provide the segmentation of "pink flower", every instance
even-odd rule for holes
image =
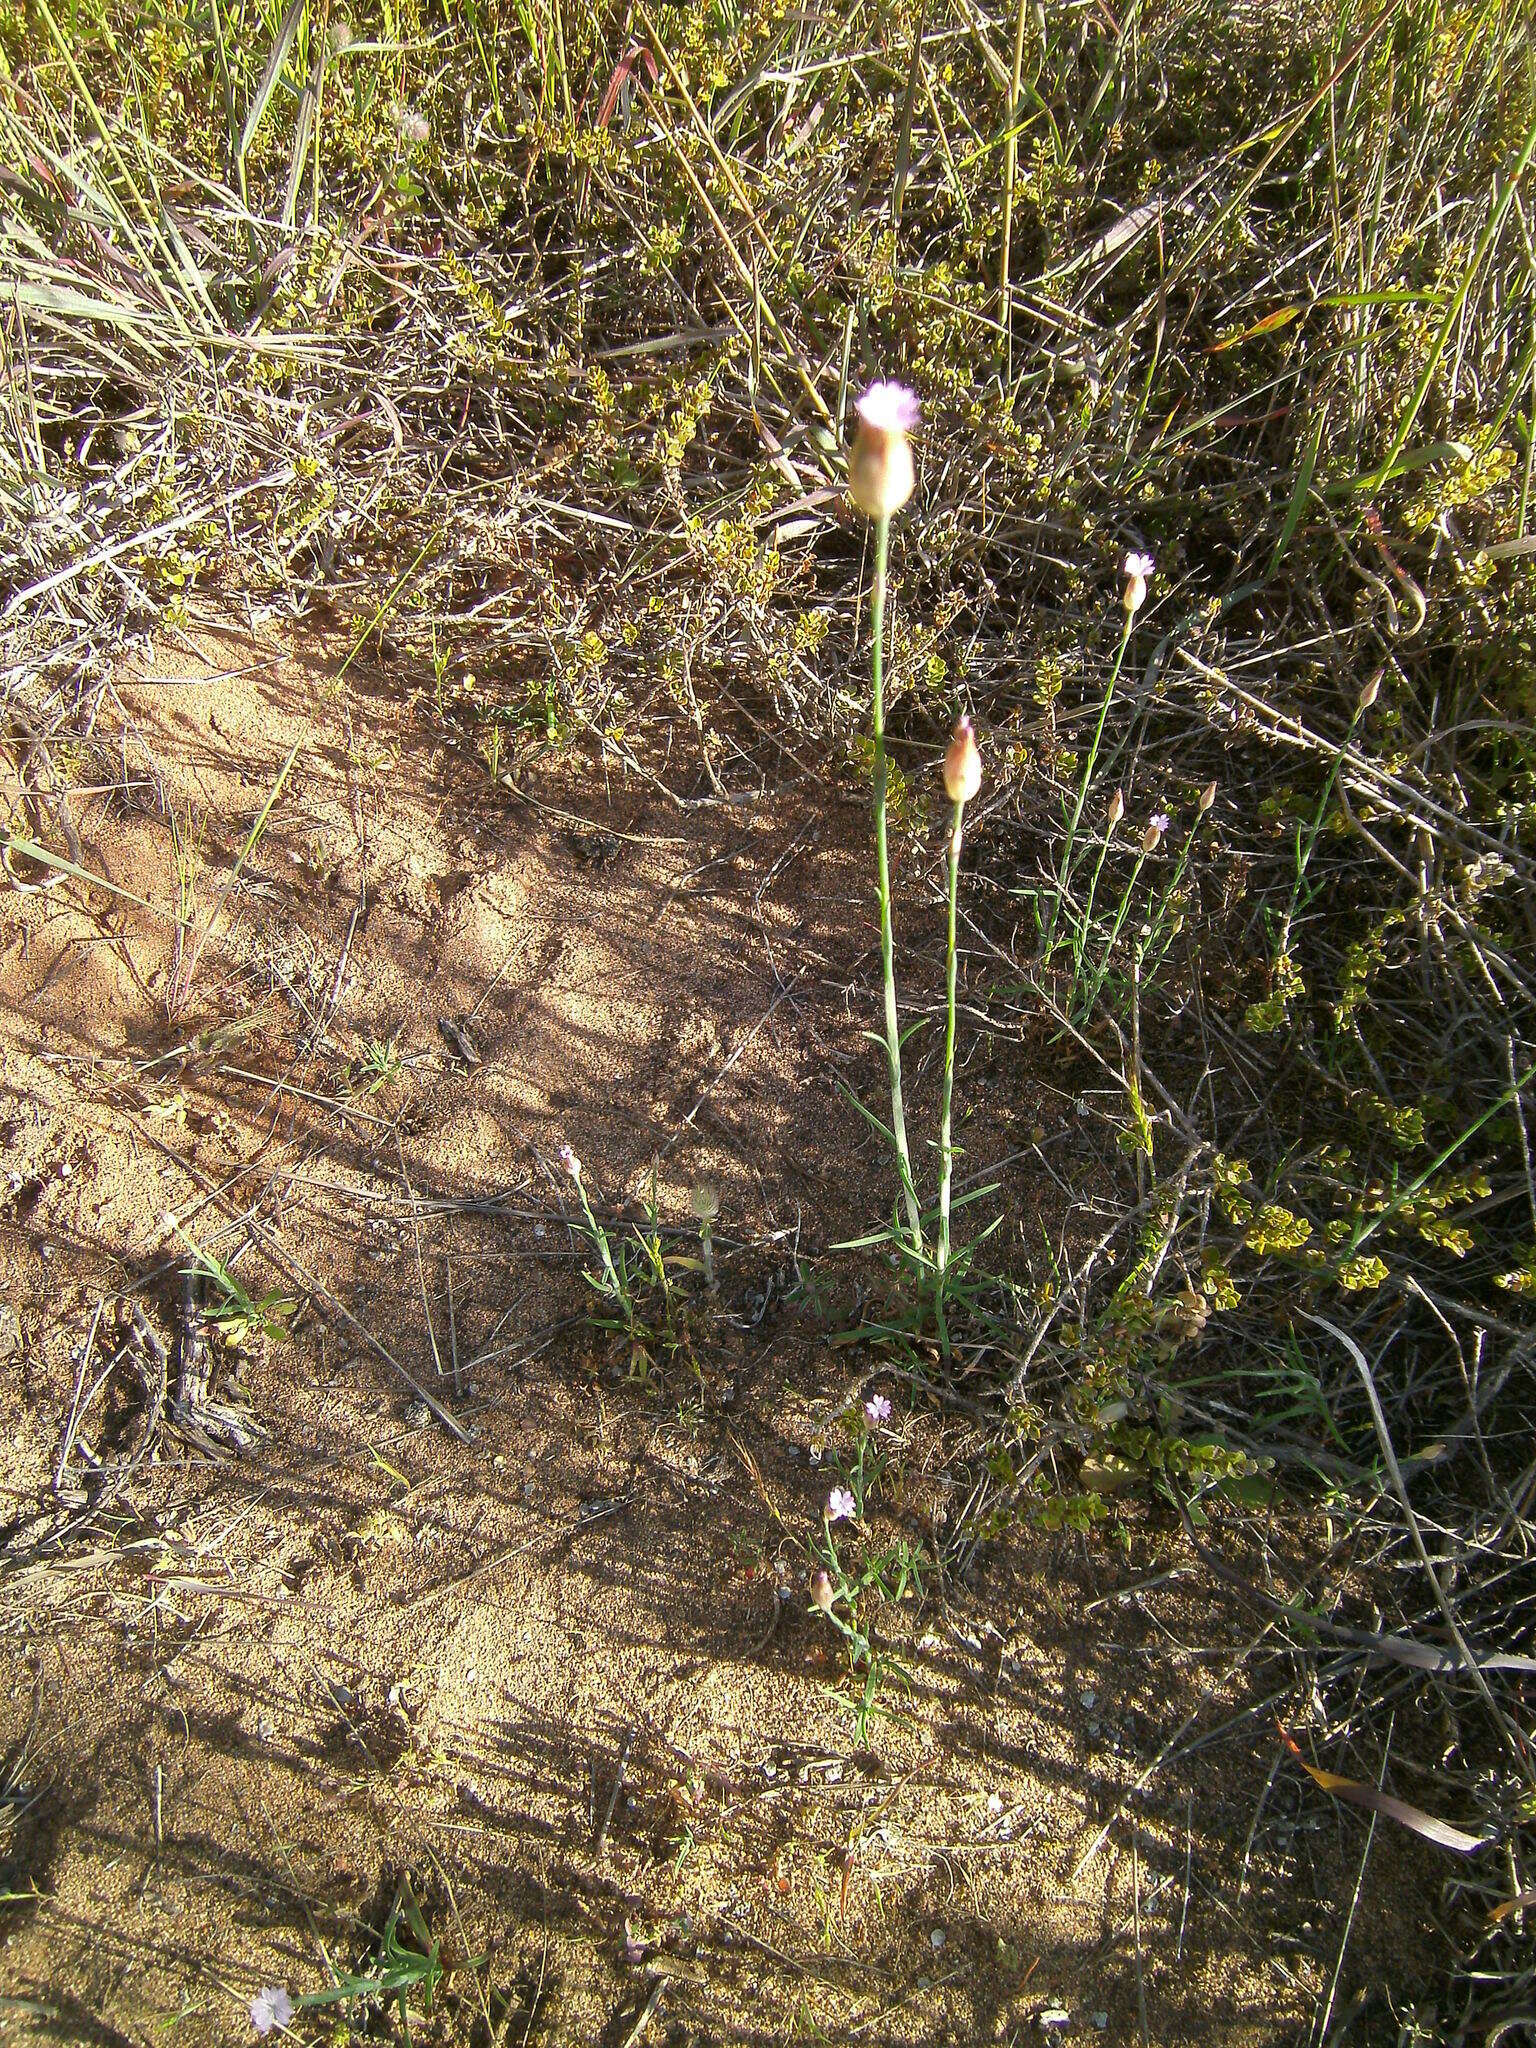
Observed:
[[[879,381],[867,388],[856,402],[856,409],[863,423],[878,433],[908,435],[917,430],[921,416],[920,403],[915,393],[908,387],[896,381]]]
[[[888,1398],[880,1393],[866,1401],[864,1412],[869,1425],[873,1427],[888,1421],[891,1414],[891,1404]]]
[[[918,424],[921,409],[912,391],[897,383],[883,382],[871,386],[856,403],[857,422],[853,446],[849,458],[849,495],[858,509],[877,521],[886,521],[908,501],[915,487],[915,469],[909,436]]]
[[[279,1986],[263,1987],[251,2001],[249,2010],[252,2024],[258,2036],[265,2037],[276,2028],[285,2029],[292,2024],[295,2014],[294,2003],[287,1988]]]
[[[1123,602],[1128,619],[1133,618],[1145,602],[1148,582],[1154,571],[1153,558],[1148,554],[1133,551],[1126,555],[1123,566],[1125,584]]]
[[[834,1487],[829,1497],[826,1510],[827,1519],[832,1522],[854,1518],[857,1513],[857,1504],[851,1491],[843,1487]]]
[[[573,1180],[580,1181],[582,1169],[580,1160],[569,1144],[563,1144],[560,1148],[558,1156],[563,1167]]]

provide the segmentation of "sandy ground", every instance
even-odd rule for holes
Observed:
[[[416,2042],[1271,2042],[1297,2040],[1331,1974],[1365,1829],[1284,1766],[1251,1669],[1266,1621],[1203,1581],[1172,1527],[1133,1520],[1122,1548],[1019,1528],[956,1578],[933,1564],[961,1507],[952,1476],[980,1444],[964,1414],[936,1414],[870,1350],[831,1342],[865,1266],[825,1256],[887,1201],[880,1159],[835,1078],[875,1091],[864,817],[848,790],[686,806],[611,768],[549,760],[507,790],[407,704],[397,681],[207,635],[118,680],[50,757],[67,782],[79,863],[153,909],[15,860],[0,916],[0,2037],[13,2042],[246,2042],[261,1985],[315,1994],[374,1957],[392,1905],[414,1897],[449,1969],[431,2006],[408,1999]],[[891,1673],[861,1748],[837,1637],[808,1607],[806,1570],[846,1412],[877,1391],[891,1398],[885,1487],[853,1554],[905,1539],[929,1558],[922,1591],[871,1610]],[[639,1378],[622,1343],[591,1327],[560,1144],[575,1146],[601,1209],[633,1216],[653,1185],[669,1251],[685,1254],[694,1181],[719,1185],[719,1293],[680,1271],[675,1349]],[[210,1388],[250,1441],[189,1436],[147,1392],[158,1338],[175,1385],[180,1265],[189,1239],[297,1308],[287,1340],[254,1338],[241,1366],[216,1339]],[[1378,1842],[1337,1998],[1403,1970],[1419,1914],[1410,1850]],[[11,820],[68,854],[49,784],[14,731],[0,772]],[[396,2007],[301,2009],[298,2038],[389,2037]],[[169,818],[197,845],[191,932],[218,914],[188,978]],[[1061,1094],[1009,1067],[995,1084],[1024,1121],[1061,1125]],[[292,747],[299,750],[258,847],[222,901],[239,848]],[[1010,1178],[1004,1199],[1030,1225],[1051,1184]],[[367,1044],[395,1040],[398,1070],[368,1094]]]

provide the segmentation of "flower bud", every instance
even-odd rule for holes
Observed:
[[[1142,837],[1141,850],[1144,855],[1149,855],[1155,851],[1168,827],[1169,821],[1165,814],[1157,814],[1149,820]]]
[[[1204,787],[1199,800],[1199,811],[1202,816],[1208,814],[1215,804],[1218,786],[1214,779]]]
[[[834,1603],[834,1591],[829,1574],[823,1568],[815,1573],[811,1581],[811,1598],[817,1609],[823,1613],[830,1613]]]
[[[1360,694],[1357,709],[1357,715],[1363,715],[1370,710],[1377,700],[1379,694],[1381,677],[1379,671],[1367,681]]]
[[[977,794],[981,780],[981,760],[972,724],[968,716],[962,715],[956,724],[944,758],[943,773],[946,792],[952,802],[964,804]]]
[[[869,388],[857,401],[858,422],[849,462],[849,494],[856,506],[873,520],[887,519],[908,501],[916,484],[910,437],[920,421],[918,398],[907,387],[895,382],[879,382]]]
[[[1148,554],[1133,551],[1126,555],[1123,566],[1125,581],[1123,604],[1128,618],[1134,617],[1146,600],[1148,582],[1154,571],[1154,559]]]
[[[1107,827],[1112,832],[1118,825],[1125,814],[1125,802],[1122,789],[1117,787],[1112,794],[1107,807]]]

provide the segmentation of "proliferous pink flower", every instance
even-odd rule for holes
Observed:
[[[855,403],[861,422],[879,432],[911,434],[916,431],[921,419],[920,401],[910,388],[894,380],[886,380],[871,384]]]
[[[856,507],[875,520],[887,519],[907,502],[916,484],[910,437],[920,422],[920,406],[915,394],[907,386],[886,380],[870,386],[856,402],[857,428],[849,462],[849,493]]]
[[[826,1508],[827,1519],[832,1522],[854,1518],[857,1512],[857,1504],[851,1490],[841,1487],[836,1487],[831,1491]]]
[[[250,2015],[253,2027],[258,2036],[266,2037],[276,2028],[287,2028],[292,2022],[295,2015],[294,2003],[287,1988],[279,1986],[262,1987],[250,2003]]]
[[[892,1413],[890,1400],[882,1394],[876,1394],[866,1402],[864,1411],[868,1423],[873,1427],[888,1421]]]
[[[1133,551],[1126,555],[1123,566],[1125,585],[1123,601],[1126,613],[1133,617],[1144,603],[1147,595],[1147,584],[1154,571],[1155,564],[1150,554]]]
[[[981,759],[972,723],[968,716],[962,715],[956,724],[944,758],[943,771],[946,792],[952,802],[963,803],[973,798],[979,790],[982,772]]]

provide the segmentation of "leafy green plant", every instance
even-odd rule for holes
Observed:
[[[393,2002],[406,2043],[411,2042],[409,2000],[418,1999],[425,2015],[431,2016],[434,1998],[446,1975],[439,1938],[433,1936],[408,1879],[401,1879],[379,1937],[376,1951],[357,1967],[337,1974],[335,1983],[325,1989],[302,1996],[296,2002],[301,2009],[318,2010],[342,2004],[355,2005],[364,2010]]]

